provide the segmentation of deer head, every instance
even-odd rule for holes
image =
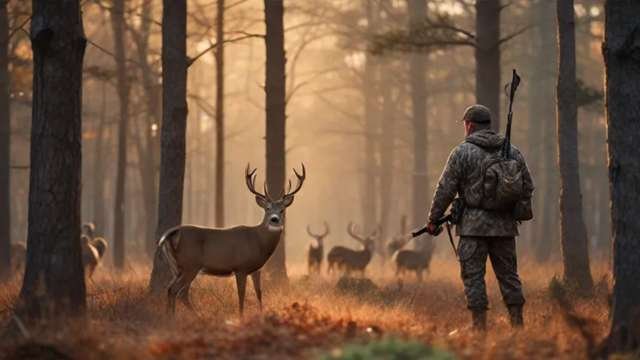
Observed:
[[[329,226],[326,221],[322,224],[324,224],[325,231],[321,234],[319,234],[313,233],[309,225],[307,225],[307,231],[308,235],[315,239],[319,247],[323,244],[323,239],[328,235],[330,231]]]
[[[265,213],[263,220],[263,224],[267,224],[269,228],[280,229],[284,226],[283,222],[285,209],[293,203],[294,196],[301,188],[304,182],[306,175],[306,170],[303,163],[301,175],[295,169],[292,170],[297,178],[297,186],[292,191],[292,183],[289,179],[287,190],[282,193],[278,198],[274,199],[269,192],[266,182],[264,184],[264,194],[259,192],[255,189],[256,169],[251,170],[250,166],[248,163],[245,173],[246,184],[250,192],[255,195],[256,202],[260,207],[264,209]]]
[[[347,228],[347,231],[349,235],[364,246],[368,250],[373,251],[375,247],[375,241],[379,235],[381,231],[380,227],[376,228],[372,233],[364,237],[356,233],[354,224],[350,222]]]

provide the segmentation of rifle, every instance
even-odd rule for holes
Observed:
[[[435,232],[429,234],[435,237],[441,233],[442,229],[441,225],[444,224],[446,228],[451,245],[455,255],[458,259],[458,254],[457,249],[453,240],[452,233],[451,235],[450,225],[453,218],[453,214],[449,212],[449,214],[443,217],[434,223],[437,227]],[[428,225],[426,225],[419,229],[412,231],[411,236],[415,238],[425,233],[429,233],[428,229]]]
[[[503,158],[507,159],[510,157],[511,143],[510,141],[511,137],[511,131],[513,114],[512,109],[513,102],[515,95],[517,89],[520,83],[521,79],[517,73],[515,69],[513,69],[512,76],[512,80],[510,84],[509,101],[509,107],[507,123],[506,131],[505,140],[503,144],[502,153]]]

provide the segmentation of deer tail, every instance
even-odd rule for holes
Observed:
[[[158,246],[162,252],[166,260],[173,275],[177,277],[179,270],[176,259],[174,255],[174,248],[179,244],[173,244],[173,239],[179,240],[179,238],[173,237],[179,232],[180,228],[178,227],[174,227],[165,232],[159,241]]]

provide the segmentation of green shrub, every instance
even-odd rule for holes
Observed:
[[[409,342],[390,338],[363,344],[349,344],[340,349],[335,350],[320,357],[323,360],[428,360],[452,360],[456,358],[453,355],[447,352],[429,347],[419,342]]]

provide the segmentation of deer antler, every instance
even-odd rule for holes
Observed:
[[[330,232],[330,229],[328,224],[325,220],[325,222],[323,222],[325,229],[325,231],[323,235],[322,236],[322,237],[326,237]]]
[[[250,164],[247,164],[247,166],[245,172],[245,178],[246,184],[250,192],[255,195],[263,199],[268,199],[268,194],[266,190],[266,183],[265,186],[265,194],[262,194],[255,190],[255,181],[257,176],[256,174],[257,168],[251,170]]]
[[[351,221],[347,227],[347,231],[349,235],[362,244],[364,244],[365,240],[360,236],[354,233],[354,225]]]
[[[320,234],[314,234],[311,229],[310,225],[307,225],[307,233],[312,237],[317,239],[326,237],[329,233],[329,227],[326,221],[324,223],[325,229],[324,233]]]
[[[283,198],[286,197],[291,197],[295,195],[301,188],[305,180],[306,176],[306,170],[303,162],[302,165],[302,172],[300,175],[294,167],[293,171],[294,173],[297,178],[298,181],[295,190],[291,191],[292,184],[290,179],[288,182],[288,188],[286,192],[283,192]]]

